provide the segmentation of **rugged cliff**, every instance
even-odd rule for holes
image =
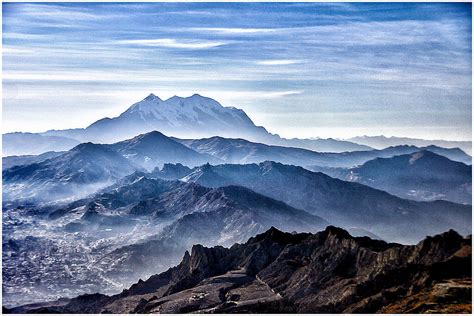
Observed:
[[[181,263],[165,272],[140,281],[118,295],[108,296],[98,294],[86,295],[72,299],[20,307],[6,312],[127,313],[180,313],[197,312],[220,313],[236,312],[349,313],[418,313],[422,312],[471,313],[471,237],[464,238],[452,230],[436,236],[427,238],[416,245],[409,246],[374,240],[367,237],[353,237],[344,230],[330,226],[323,231],[315,234],[295,234],[285,233],[273,228],[248,240],[246,244],[236,244],[230,248],[217,247],[207,248],[200,245],[193,246],[191,253],[186,252]]]

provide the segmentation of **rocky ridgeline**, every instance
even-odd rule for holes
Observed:
[[[140,281],[118,295],[108,296],[97,294],[85,295],[72,299],[24,306],[4,312],[63,313],[173,313],[206,312],[210,313],[237,312],[244,313],[253,312],[342,313],[418,313],[422,312],[471,313],[471,237],[464,238],[452,230],[436,236],[427,238],[416,245],[409,246],[375,240],[365,237],[353,237],[340,228],[329,226],[324,231],[314,234],[295,234],[285,233],[273,228],[248,240],[246,244],[236,244],[230,248],[218,247],[208,248],[198,245],[193,246],[191,253],[186,252],[180,264],[145,281]]]

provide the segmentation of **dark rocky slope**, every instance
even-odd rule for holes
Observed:
[[[219,313],[280,312],[301,313],[365,313],[444,312],[471,313],[471,237],[464,238],[452,230],[436,236],[427,238],[413,246],[407,246],[351,236],[344,230],[331,226],[316,234],[294,234],[284,233],[274,228],[249,240],[244,244],[236,244],[230,248],[216,247],[211,248],[195,245],[190,253],[186,252],[181,263],[165,272],[140,281],[118,295],[108,296],[98,294],[84,295],[73,299],[21,307],[3,312],[62,313],[179,313],[198,312]]]

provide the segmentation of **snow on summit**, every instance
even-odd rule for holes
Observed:
[[[229,108],[224,107],[218,102],[213,99],[196,94],[189,97],[184,97],[174,96],[168,99],[164,100],[153,94],[149,94],[145,99],[134,104],[125,112],[121,115],[138,115],[141,119],[146,120],[154,119],[167,121],[171,127],[184,127],[190,123],[198,124],[206,122],[212,124],[211,119],[226,125],[230,125],[235,120],[242,122],[251,122],[244,112],[233,107]]]

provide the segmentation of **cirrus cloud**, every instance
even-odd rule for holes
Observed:
[[[157,39],[137,39],[121,40],[117,41],[118,44],[133,45],[143,46],[158,47],[170,48],[191,49],[206,49],[213,48],[229,44],[229,42],[220,41],[194,40],[179,40],[168,38],[161,38]]]
[[[290,65],[304,63],[304,60],[286,59],[273,59],[271,60],[261,60],[256,62],[256,64],[260,65],[271,66],[286,65]]]

